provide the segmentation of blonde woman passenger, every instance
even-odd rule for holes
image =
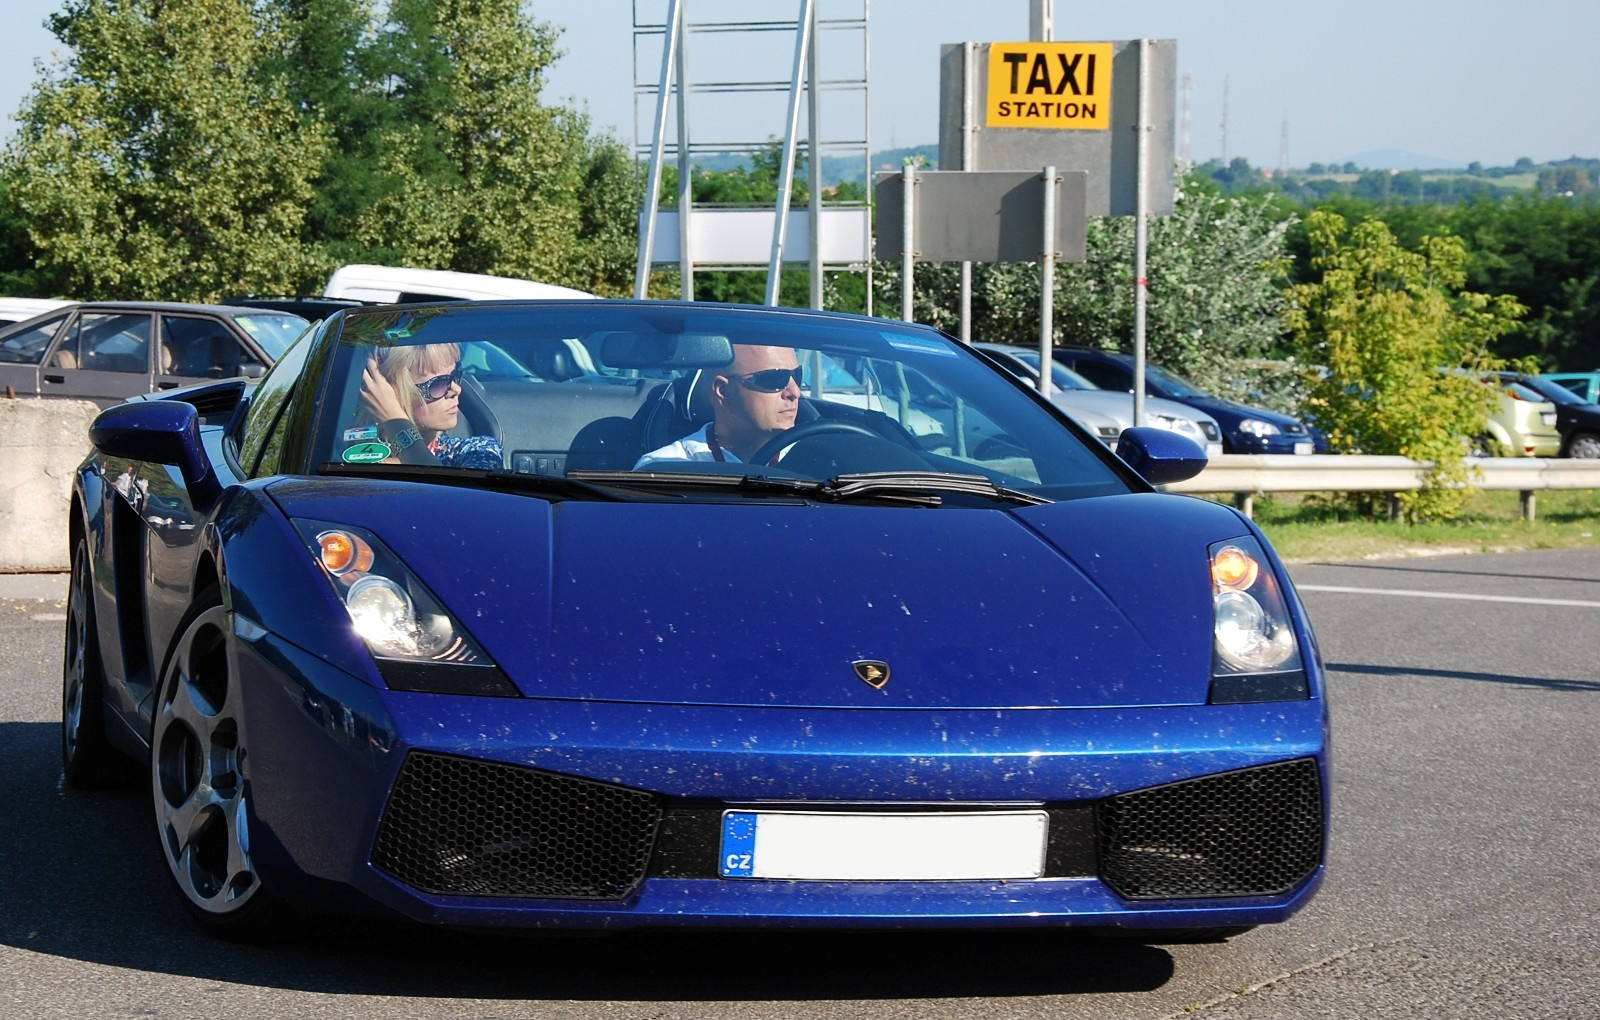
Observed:
[[[379,437],[395,452],[390,461],[461,468],[498,469],[504,466],[502,445],[492,436],[459,437],[448,433],[459,422],[459,400],[462,390],[461,351],[458,343],[381,348],[366,361],[360,396],[362,407],[378,423]]]

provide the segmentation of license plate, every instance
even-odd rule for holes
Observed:
[[[719,874],[727,878],[811,880],[969,880],[1035,878],[1042,876],[1049,820],[1043,810],[1019,811],[877,813],[873,812],[799,812],[725,811],[720,844]]]
[[[1309,455],[1314,453],[1314,444],[1310,441],[1295,441],[1293,448],[1294,455]]]

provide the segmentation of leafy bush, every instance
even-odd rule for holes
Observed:
[[[1513,298],[1465,292],[1467,253],[1459,237],[1424,237],[1416,252],[1402,247],[1384,223],[1372,219],[1350,228],[1340,215],[1318,210],[1306,220],[1316,281],[1292,287],[1290,320],[1298,356],[1328,369],[1310,391],[1316,418],[1335,450],[1404,456],[1434,464],[1423,490],[1398,494],[1406,519],[1453,516],[1464,504],[1470,489],[1468,438],[1479,434],[1496,398],[1497,388],[1481,384],[1480,373],[1501,367],[1488,353],[1489,344],[1512,328],[1523,309]],[[1375,512],[1377,497],[1352,494],[1350,498]]]

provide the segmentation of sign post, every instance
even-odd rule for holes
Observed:
[[[1056,253],[1056,189],[1057,175],[1055,166],[1049,166],[1044,169],[1042,177],[1044,198],[1043,229],[1041,241],[1040,350],[1040,368],[1038,386],[1040,393],[1047,398],[1051,395],[1052,383],[1050,367],[1053,363],[1051,348],[1053,344],[1053,302]]]

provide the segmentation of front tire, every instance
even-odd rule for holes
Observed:
[[[1592,432],[1584,432],[1573,436],[1569,442],[1565,455],[1570,458],[1587,459],[1600,458],[1600,435]]]
[[[201,593],[178,626],[177,636],[163,672],[152,717],[150,778],[155,824],[164,859],[184,906],[204,930],[219,937],[240,942],[277,941],[288,934],[289,908],[265,889],[251,857],[249,787],[245,775],[238,678],[233,671],[232,629],[218,589],[213,587]]]
[[[94,608],[93,583],[87,540],[80,536],[74,544],[63,648],[61,755],[63,772],[67,785],[81,789],[98,789],[126,785],[138,774],[133,762],[108,743],[105,724],[105,681],[101,663]]]

